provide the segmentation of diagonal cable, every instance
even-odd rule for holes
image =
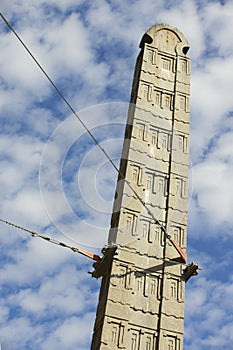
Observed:
[[[42,72],[48,80],[53,87],[57,93],[72,112],[99,148],[117,172],[119,174],[120,178],[124,180],[127,184],[136,197],[147,211],[154,221],[161,229],[167,239],[169,239],[172,244],[177,250],[177,246],[171,238],[163,224],[162,225],[156,217],[153,214],[150,209],[146,205],[144,201],[143,201],[130,183],[124,176],[121,172],[117,167],[111,158],[105,150],[100,144],[93,134],[88,128],[79,116],[78,114],[66,98],[62,93],[39,62],[35,57],[27,46],[21,38],[3,15],[1,12],[0,16],[10,30],[16,37],[20,42],[25,49]],[[178,251],[184,261],[183,256],[179,250]],[[179,249],[185,254],[180,246]]]
[[[13,227],[31,234],[34,237],[38,237],[47,241],[53,244],[59,245],[59,246],[70,249],[74,252],[79,253],[88,257],[96,261],[100,260],[100,258],[98,255],[94,254],[82,249],[68,245],[64,243],[49,237],[44,235],[42,235],[34,231],[28,229],[22,226],[17,225],[13,223],[0,218],[0,222],[1,222]]]
[[[104,149],[99,143],[95,137],[81,119],[78,114],[66,98],[62,93],[61,91],[56,85],[42,66],[23,41],[10,24],[2,14],[0,12],[0,16],[3,20],[7,26],[13,33],[17,38],[28,53],[39,68],[45,76],[61,98],[72,112],[79,121],[86,131],[101,150],[115,169],[118,171],[118,169],[112,160]]]

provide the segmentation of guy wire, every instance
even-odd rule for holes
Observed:
[[[160,223],[158,219],[156,219],[151,211],[137,193],[134,189],[132,185],[126,179],[119,169],[117,167],[103,147],[100,145],[98,141],[92,133],[81,119],[78,114],[62,93],[39,62],[35,57],[27,46],[3,15],[4,14],[0,13],[0,16],[10,30],[16,37],[28,53],[50,83],[54,88],[57,93],[65,103],[75,116],[81,124],[92,139],[103,153],[108,160],[123,180],[125,181],[136,197],[147,211],[154,221],[161,229],[167,239],[171,240],[171,236],[167,233],[166,229],[163,224]]]

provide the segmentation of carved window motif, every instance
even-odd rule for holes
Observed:
[[[148,50],[148,61],[152,63],[150,64],[153,64],[153,66],[156,62],[156,52],[152,50]]]
[[[143,96],[143,98],[147,100],[149,103],[152,99],[151,97],[152,91],[152,86],[151,86],[147,84],[142,84]]]
[[[185,96],[180,96],[180,110],[185,111],[186,109],[186,100]]]
[[[169,142],[169,134],[165,132],[161,132],[159,133],[158,148],[160,148],[165,150],[169,150],[170,147]]]
[[[170,297],[177,300],[178,296],[178,294],[177,281],[175,280],[171,280],[170,285]]]
[[[157,147],[158,137],[158,132],[157,131],[153,131],[151,134],[151,141],[152,145],[156,145]]]
[[[148,243],[152,243],[158,239],[156,235],[156,229],[153,224],[152,228],[150,224],[149,223],[148,236]]]
[[[153,179],[153,175],[149,174],[148,173],[146,180],[146,190],[151,191],[152,189]]]
[[[176,178],[175,187],[175,195],[179,195],[182,198],[186,198],[187,194],[186,192],[188,190],[186,189],[187,183],[184,179],[180,178]]]
[[[137,184],[138,181],[139,169],[135,168],[134,167],[132,175],[133,181],[133,182]]]
[[[156,193],[160,193],[164,196],[168,195],[167,194],[167,179],[166,177],[161,175],[157,175],[156,178],[155,191]]]
[[[168,135],[163,133],[161,136],[161,148],[163,149],[167,149],[168,147]]]
[[[167,150],[170,151],[171,147],[171,140],[172,142],[171,134],[168,134],[167,136],[168,140],[167,145]]]
[[[155,228],[155,241],[160,241],[161,235],[161,231],[159,227],[157,225]]]
[[[118,328],[117,326],[113,326],[112,328],[111,335],[111,343],[115,345],[117,345],[118,335]]]
[[[156,295],[157,291],[157,283],[156,279],[151,279],[150,284],[150,294],[152,295]]]
[[[175,226],[173,228],[173,237],[176,242],[180,245],[182,246],[184,243],[184,231],[181,227]]]
[[[179,227],[178,229],[179,229],[180,242],[179,243],[182,247],[184,244],[184,235],[185,233],[183,228]]]
[[[138,348],[138,334],[136,333],[132,333],[131,340],[131,350],[137,350]]]
[[[125,287],[126,281],[126,269],[125,267],[121,267],[119,273],[120,281],[120,285]]]
[[[144,274],[143,277],[143,295],[146,297],[148,297],[148,293],[149,293],[148,289],[149,285],[148,286],[149,278],[147,274]]]
[[[178,150],[179,150],[185,153],[187,152],[187,136],[181,134],[179,135],[178,136]]]
[[[176,345],[175,338],[168,337],[171,339],[168,339],[168,345],[167,349],[170,350],[176,350]]]
[[[138,292],[142,292],[143,290],[143,275],[138,275],[137,278],[137,290]]]
[[[155,95],[155,104],[158,106],[162,105],[161,104],[161,93],[160,92],[156,92]]]
[[[175,189],[176,187],[175,193],[176,195],[180,195],[181,197],[182,191],[182,179],[178,178],[176,180]]]
[[[153,176],[152,174],[148,174],[146,175],[145,190],[145,202],[147,203],[151,201],[152,192],[153,184]]]
[[[160,242],[161,246],[164,246],[166,239],[166,238],[163,231],[162,230],[161,228],[160,231]],[[163,224],[164,229],[165,228],[165,224]]]
[[[139,168],[134,167],[133,170],[132,178],[133,176],[133,182],[137,184],[138,180],[139,172]]]
[[[132,233],[133,225],[133,217],[132,216],[128,216],[126,220],[126,224],[127,230],[129,233]]]
[[[144,133],[144,125],[138,125],[138,135],[139,139],[143,139]]]
[[[187,73],[187,62],[185,60],[181,60],[180,64],[181,68],[181,72]]]
[[[138,165],[131,164],[131,174],[132,182],[137,185],[140,186],[143,184],[144,179],[144,175],[143,168],[138,166]]]
[[[160,177],[158,179],[158,192],[164,194],[164,179]]]
[[[169,109],[170,111],[171,107],[171,96],[166,94],[164,97],[164,107],[165,109]]]
[[[156,243],[156,248],[158,245],[159,244],[163,244],[162,241],[163,234],[162,236],[161,232],[161,228],[156,225],[153,225],[152,228],[150,228],[148,236],[148,242],[151,243]]]
[[[119,323],[112,322],[112,324],[110,332],[110,339],[112,347],[111,348],[121,347],[123,341],[124,335],[124,326],[123,326]]]
[[[183,143],[184,145],[183,138],[185,138],[181,135],[179,135],[178,138],[178,149],[182,151],[183,151]]]
[[[146,346],[145,350],[151,350],[152,348],[152,338],[149,336],[147,336],[146,339]]]
[[[171,60],[166,58],[162,58],[162,68],[166,70],[171,70]]]
[[[148,141],[148,125],[146,124],[145,123],[144,128],[143,139],[144,141]]]
[[[183,198],[187,198],[187,180],[182,180],[182,190],[181,197]]]
[[[136,224],[137,218],[134,214],[130,214],[128,213],[126,217],[126,226],[125,228],[127,232],[133,235],[135,234],[136,228]]]
[[[174,228],[173,235],[175,241],[179,244],[180,242],[180,237],[179,233],[180,233],[178,228]]]
[[[148,231],[148,223],[143,223],[142,229],[142,233],[143,237],[147,237]]]

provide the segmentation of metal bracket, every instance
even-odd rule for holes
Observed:
[[[186,283],[192,276],[194,276],[198,275],[197,269],[198,270],[202,269],[197,265],[199,264],[192,262],[191,264],[187,265],[187,266],[183,271],[183,276]]]
[[[113,258],[116,253],[117,246],[110,246],[112,247],[107,246],[102,249],[103,257],[101,257],[99,261],[98,261],[93,264],[94,269],[95,270],[89,273],[92,275],[92,277],[99,278],[104,276],[107,272],[111,266]]]

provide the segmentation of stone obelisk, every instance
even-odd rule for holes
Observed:
[[[183,350],[185,275],[183,273],[186,244],[188,180],[189,114],[190,78],[190,60],[186,55],[189,48],[188,42],[178,29],[166,24],[159,24],[150,28],[143,36],[140,45],[141,50],[138,57],[135,70],[119,175],[114,204],[108,246],[104,251],[104,259],[95,265],[94,277],[102,277],[101,287],[91,349],[96,350],[124,349],[129,350]]]

